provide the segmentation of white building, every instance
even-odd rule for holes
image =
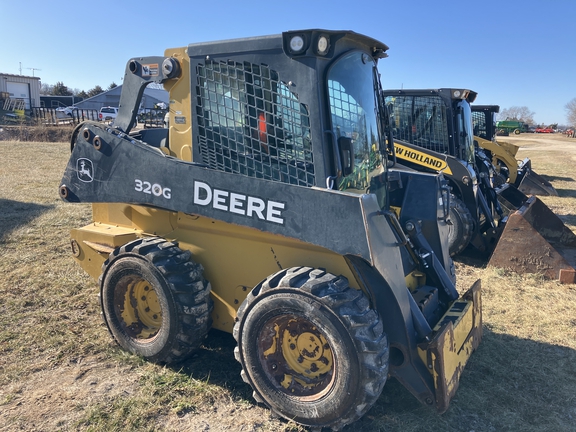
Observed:
[[[12,99],[23,99],[25,103],[25,109],[29,109],[32,107],[40,107],[40,78],[28,76],[0,73],[0,93],[8,93],[11,100]]]

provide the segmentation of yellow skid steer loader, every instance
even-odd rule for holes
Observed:
[[[517,145],[497,139],[495,115],[499,112],[499,105],[471,105],[472,113],[475,143],[490,157],[498,175],[495,179],[498,186],[505,182],[510,183],[526,195],[558,196],[557,192],[550,182],[535,172],[532,168],[530,158],[520,161],[515,158],[519,149]]]
[[[497,172],[490,159],[482,150],[474,145],[471,103],[475,100],[476,93],[466,89],[405,89],[401,90],[384,90],[383,95],[387,106],[388,124],[393,130],[395,157],[400,163],[412,169],[423,172],[443,172],[451,188],[451,198],[449,246],[451,255],[461,253],[469,245],[483,253],[491,265],[512,269],[520,272],[542,273],[551,278],[558,278],[561,270],[572,271],[574,263],[568,249],[576,247],[576,236],[538,197],[526,195],[509,182],[496,187],[493,180]],[[535,177],[527,174],[524,178]]]
[[[237,343],[235,356],[242,366],[242,379],[253,388],[254,397],[281,416],[309,427],[339,429],[363,416],[377,400],[389,375],[397,379],[422,403],[444,413],[454,395],[467,361],[483,337],[479,280],[461,297],[455,288],[452,262],[446,250],[448,199],[442,178],[439,174],[389,172],[377,62],[386,57],[387,45],[355,32],[312,29],[276,35],[197,44],[166,50],[164,56],[136,57],[127,62],[117,119],[111,125],[86,121],[73,132],[71,155],[60,186],[60,197],[67,202],[93,202],[93,223],[72,230],[71,254],[90,275],[99,280],[103,316],[110,333],[123,348],[152,361],[166,363],[182,361],[197,349],[211,327],[233,333]],[[163,84],[170,97],[169,127],[132,131],[144,88],[151,83]],[[390,194],[407,196],[398,216],[390,209]]]

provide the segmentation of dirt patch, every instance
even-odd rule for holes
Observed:
[[[0,389],[0,400],[4,401],[0,414],[0,424],[5,425],[3,430],[18,430],[37,431],[58,430],[65,426],[73,425],[83,414],[83,407],[95,403],[103,403],[108,399],[123,395],[128,396],[136,390],[138,384],[129,373],[131,367],[123,365],[115,365],[102,361],[101,357],[71,359],[68,364],[50,369],[40,369],[25,380],[13,382]]]

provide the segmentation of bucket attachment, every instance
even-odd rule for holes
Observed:
[[[532,170],[530,160],[527,158],[520,163],[518,170],[519,174],[516,181],[516,187],[526,195],[558,196],[557,192],[550,182]]]
[[[573,271],[576,257],[576,235],[540,200],[534,196],[530,196],[520,208],[509,215],[502,234],[488,264],[490,266],[508,269],[520,273],[540,273],[551,279],[559,279],[560,270]]]
[[[462,297],[454,303],[434,329],[438,333],[429,343],[423,343],[418,346],[420,356],[428,367],[433,376],[436,393],[436,408],[441,413],[445,412],[458,387],[461,374],[472,353],[478,346],[482,338],[481,285],[479,279]]]
[[[518,188],[508,183],[503,184],[503,185],[496,189],[497,198],[500,205],[504,213],[504,214],[508,215],[520,209],[528,199],[528,196],[522,192]]]

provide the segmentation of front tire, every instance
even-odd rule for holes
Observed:
[[[355,421],[367,412],[379,397],[387,378],[389,348],[379,315],[372,309],[364,292],[350,288],[346,277],[338,277],[320,270],[304,267],[283,270],[271,276],[254,288],[240,307],[234,329],[234,336],[238,344],[234,354],[242,366],[242,378],[253,387],[255,399],[264,403],[279,415],[309,427],[329,427],[335,430]]]
[[[101,279],[101,303],[104,319],[112,336],[123,348],[150,361],[167,364],[183,360],[198,348],[211,326],[212,301],[209,296],[210,285],[203,277],[203,267],[190,260],[191,253],[180,249],[177,244],[160,238],[146,238],[136,240],[116,249],[104,264]]]
[[[450,200],[450,211],[449,216],[451,223],[449,226],[448,243],[450,256],[454,256],[463,251],[468,245],[472,237],[473,225],[473,219],[469,210],[461,200],[454,195],[451,195]]]

